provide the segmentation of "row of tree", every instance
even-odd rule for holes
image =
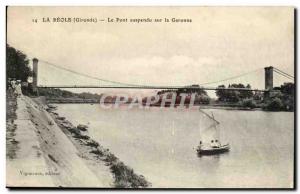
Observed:
[[[264,103],[265,101],[265,106],[263,107],[265,110],[276,111],[294,111],[295,106],[294,108],[295,102],[294,103],[295,93],[295,84],[293,83],[285,83],[279,87],[276,87],[273,89],[281,92],[270,93],[268,98],[265,98]]]
[[[217,90],[216,93],[219,102],[228,103],[238,104],[240,106],[247,108],[251,108],[260,107],[265,110],[274,111],[294,111],[294,97],[295,88],[294,83],[285,83],[279,87],[275,87],[273,91],[267,92],[263,94],[258,92],[256,93],[250,90],[246,91],[240,90]],[[223,89],[238,88],[246,88],[251,89],[251,86],[249,84],[245,86],[242,84],[231,84],[226,88],[223,84],[217,87]]]
[[[223,85],[218,86],[221,90],[217,90],[216,93],[217,98],[218,96],[218,101],[225,102],[230,102],[234,103],[239,102],[244,99],[246,99],[253,98],[254,94],[252,91],[248,90],[242,91],[244,90],[225,90],[225,89],[236,88],[240,88],[251,89],[251,87],[249,84],[245,86],[245,85],[238,83],[240,84],[229,84],[227,88]],[[223,88],[224,90],[222,90]]]
[[[158,94],[162,99],[162,95],[166,93],[176,93],[176,103],[179,103],[181,99],[180,94],[188,94],[186,95],[196,94],[194,103],[197,104],[209,104],[211,99],[208,95],[206,91],[198,85],[193,85],[189,86],[184,87],[186,88],[172,89],[162,90],[157,92],[157,96]],[[190,98],[188,95],[185,101],[186,104],[189,104],[191,99]]]

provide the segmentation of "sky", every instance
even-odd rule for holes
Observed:
[[[103,83],[54,68],[43,62],[46,61],[77,72],[104,79],[133,84],[162,86],[160,85],[179,86],[211,82],[254,71],[251,74],[231,81],[206,85],[214,88],[220,84],[239,83],[249,84],[254,88],[264,89],[264,73],[263,68],[267,66],[274,66],[294,76],[294,11],[292,7],[9,7],[7,15],[7,43],[24,52],[31,59],[35,57],[39,59],[39,76],[38,83],[42,85],[95,85]],[[148,23],[116,22],[108,22],[108,18],[137,19],[158,19],[171,18],[192,20],[192,22],[152,22]],[[58,17],[63,18],[98,18],[98,23],[42,22],[42,18],[49,18],[51,20]],[[288,80],[274,74],[274,84],[279,85]],[[102,92],[102,90],[89,90],[91,91]],[[37,19],[37,24],[32,20]]]

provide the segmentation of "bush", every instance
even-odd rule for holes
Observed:
[[[200,104],[209,104],[210,102],[210,98],[207,96],[202,96],[200,99]]]
[[[115,186],[118,188],[144,188],[150,186],[150,183],[147,182],[143,176],[136,175],[133,170],[125,165],[121,162],[116,162],[118,163],[114,163],[111,167],[111,170],[113,173],[115,177]]]
[[[267,110],[273,111],[277,111],[282,110],[283,106],[283,104],[280,98],[276,97],[276,98],[270,100],[272,101],[268,102],[265,108]]]
[[[252,108],[250,109],[256,108],[256,104],[254,100],[252,99],[246,99],[244,100],[243,100],[241,104],[243,106],[241,107]]]

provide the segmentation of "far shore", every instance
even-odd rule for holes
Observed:
[[[216,104],[204,104],[206,105],[200,104],[196,104],[193,106],[198,106],[202,109],[215,109],[232,110],[246,110],[259,111],[263,111],[263,109],[259,107],[260,108],[252,108],[254,109],[237,106],[224,105]],[[49,100],[51,101],[47,101],[47,103],[52,104],[99,104],[99,101],[95,101],[91,100],[84,101],[64,100]],[[161,107],[158,105],[151,105],[151,107]],[[116,104],[114,103],[103,103],[106,104]],[[175,108],[179,106],[175,104],[174,107]],[[169,108],[169,106],[164,106],[165,108]],[[128,103],[124,104],[121,105],[123,105],[130,104]],[[188,103],[187,105],[184,106],[188,106]]]
[[[254,111],[262,111],[271,112],[264,110],[261,106],[257,106],[256,108],[243,107],[238,104],[226,104],[222,103],[222,104],[215,103],[213,104],[196,104],[193,106],[197,106],[201,108],[202,109],[216,109],[227,110],[231,110]],[[98,104],[100,103],[99,100],[91,99],[74,99],[64,98],[61,98],[57,99],[47,99],[47,103],[50,104]],[[151,105],[151,107],[161,107],[158,105]],[[108,103],[103,103],[106,104],[116,104],[112,102],[106,102]],[[293,112],[291,111],[274,111],[277,112]],[[174,107],[175,108],[179,106],[178,104],[175,104]],[[166,104],[165,108],[169,108],[168,104],[167,106]],[[126,104],[121,104],[123,105],[130,104],[128,103],[124,103]],[[187,106],[188,106],[188,104],[184,105]]]

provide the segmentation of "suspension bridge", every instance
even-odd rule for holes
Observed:
[[[196,89],[207,90],[229,90],[246,91],[265,92],[270,91],[274,91],[273,84],[273,72],[283,77],[291,82],[294,82],[294,76],[291,75],[275,67],[271,66],[264,68],[265,74],[265,89],[242,88],[230,87],[226,88],[218,87],[208,87],[207,85],[233,80],[237,78],[240,78],[249,74],[262,70],[262,68],[257,69],[241,74],[234,76],[229,77],[225,79],[217,80],[210,82],[203,83],[195,85],[187,86],[174,86],[166,85],[162,86],[148,85],[134,84],[115,81],[92,76],[79,72],[69,69],[47,61],[43,60],[34,58],[33,61],[33,89],[37,91],[37,88],[106,88],[129,89],[193,89],[198,90]],[[38,70],[38,65],[39,61],[43,63],[43,65],[47,65],[60,70],[79,76],[102,82],[101,84],[93,85],[38,85],[37,81],[39,77]]]

